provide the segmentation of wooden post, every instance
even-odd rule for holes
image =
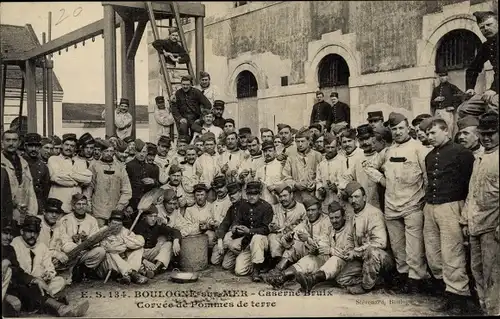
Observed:
[[[52,54],[49,54],[46,59],[47,79],[47,129],[48,127],[47,134],[49,136],[54,136],[54,115],[53,108],[54,110],[53,103],[53,67]],[[52,12],[49,12],[48,23],[48,41],[51,42],[52,18]]]
[[[35,60],[31,59],[26,61],[25,79],[26,81],[27,104],[28,132],[31,133],[37,133],[37,117],[36,94],[36,67]]]
[[[46,128],[47,126],[47,76],[46,59],[45,58],[42,67],[42,96],[43,104],[42,119],[43,117],[42,124],[43,122],[42,136],[46,136],[47,130]],[[44,31],[42,34],[42,43],[45,44],[46,42],[46,34]]]
[[[204,17],[195,17],[195,48],[196,70],[196,78],[198,79],[197,84],[200,80],[200,72],[204,70]]]
[[[115,13],[114,8],[110,5],[104,5],[104,62],[105,84],[105,110],[106,114],[105,119],[105,126],[106,128],[105,133],[107,136],[111,136],[115,133],[114,112],[116,100],[116,90],[117,92],[115,74],[116,66],[116,46]]]
[[[135,84],[135,52],[131,52],[130,56],[127,55],[129,47],[134,36],[134,24],[133,20],[123,18],[120,24],[121,38],[121,77],[122,89],[121,96],[129,100],[129,111],[132,116],[132,126],[131,135],[135,140],[136,136],[136,107]]]
[[[1,121],[0,126],[1,124],[0,131],[3,132],[4,130],[4,126],[5,116],[4,118],[5,104],[6,85],[7,65],[7,64],[1,66],[1,69],[2,73],[0,77],[0,85],[1,91],[0,104],[1,102],[0,109],[0,115]]]

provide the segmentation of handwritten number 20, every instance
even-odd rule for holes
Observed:
[[[56,26],[63,22],[66,19],[71,16],[68,14],[67,14],[65,9],[60,9],[61,15],[59,18],[59,19],[55,24]],[[81,14],[81,13],[83,9],[82,7],[77,7],[73,12],[73,17],[76,17]]]

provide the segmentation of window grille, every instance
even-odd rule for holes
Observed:
[[[237,7],[239,7],[245,5],[251,2],[252,1],[235,1],[234,4],[235,9]]]
[[[249,71],[243,71],[238,75],[237,80],[237,98],[241,98],[256,97],[257,95],[258,85],[255,76]]]
[[[440,42],[436,55],[436,69],[440,70],[459,70],[467,68],[473,60],[481,44],[481,40],[472,32],[467,30],[453,30],[443,36]]]
[[[350,75],[348,66],[345,60],[340,56],[336,54],[329,54],[321,60],[318,69],[318,80],[320,88],[325,88],[341,86],[348,85],[348,81]]]

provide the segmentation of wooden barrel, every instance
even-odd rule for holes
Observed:
[[[208,266],[208,236],[205,234],[198,234],[184,237],[181,242],[180,263],[181,270],[186,271],[192,271],[190,272],[205,270]]]

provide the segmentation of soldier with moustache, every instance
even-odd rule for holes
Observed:
[[[166,183],[168,178],[168,170],[170,163],[172,159],[171,148],[171,139],[167,136],[163,135],[159,137],[157,144],[157,153],[154,159],[154,164],[158,165],[159,171],[159,181],[162,185]]]
[[[40,155],[40,159],[46,164],[48,163],[48,159],[53,155],[54,151],[54,143],[52,139],[48,137],[43,137],[40,142],[41,142]]]
[[[276,194],[276,187],[281,183],[283,179],[282,170],[282,165],[276,158],[276,149],[274,143],[271,141],[264,141],[261,146],[264,157],[264,162],[262,166],[258,167],[255,176],[257,180],[263,184],[263,190],[261,196],[261,198],[272,205],[278,203],[278,197]]]
[[[92,135],[88,133],[84,133],[78,140],[77,145],[77,156],[75,157],[75,161],[82,161],[86,167],[88,169],[94,160],[93,156],[95,147],[96,147],[96,143]]]
[[[219,228],[232,204],[230,197],[228,194],[227,183],[226,179],[223,175],[219,175],[214,178],[212,184],[212,188],[215,192],[217,197],[213,204],[213,221],[212,226],[216,233]],[[213,265],[220,265],[224,256],[224,250],[219,249],[218,245],[215,245],[210,260]]]
[[[172,189],[176,194],[179,198],[179,208],[184,212],[185,208],[195,205],[194,192],[194,187],[198,182],[195,174],[193,178],[193,176],[185,176],[185,173],[189,173],[180,166],[173,164],[169,168],[169,176],[166,184],[161,187],[163,189]]]
[[[458,143],[471,151],[476,159],[480,158],[484,152],[484,148],[481,144],[479,138],[479,133],[477,132],[477,128],[479,124],[479,121],[476,117],[468,115],[461,119],[457,122],[458,129],[457,138]]]
[[[41,141],[41,136],[36,133],[29,133],[25,135],[24,145],[25,143],[25,154],[23,157],[26,161],[28,163],[33,181],[33,185],[37,200],[38,206],[38,214],[42,213],[44,209],[46,200],[47,200],[50,190],[50,173],[47,166],[40,157]]]

